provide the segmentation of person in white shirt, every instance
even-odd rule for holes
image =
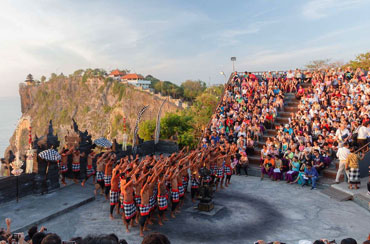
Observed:
[[[336,138],[337,139],[339,143],[347,142],[350,136],[350,132],[349,131],[346,127],[346,124],[344,123],[343,122],[340,126],[340,128],[338,128],[335,134]]]
[[[364,146],[367,142],[367,138],[370,137],[370,126],[369,122],[365,122],[359,127],[358,132],[357,141],[360,147]]]
[[[336,154],[339,160],[339,167],[337,173],[335,182],[338,184],[339,184],[340,176],[343,174],[341,173],[345,173],[345,174],[348,180],[348,174],[346,170],[345,171],[345,166],[348,155],[350,154],[350,150],[348,149],[349,145],[346,141],[343,146],[338,149],[337,154]]]

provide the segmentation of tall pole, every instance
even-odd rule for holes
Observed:
[[[235,72],[235,67],[234,62],[236,61],[236,57],[231,57],[231,59],[233,67],[233,72]]]
[[[18,204],[19,200],[19,177],[17,174],[16,179],[16,201]]]

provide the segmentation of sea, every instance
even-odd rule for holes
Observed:
[[[20,97],[18,96],[16,97],[0,97],[0,158],[4,157],[4,153],[9,144],[9,140],[13,133],[16,128],[18,121],[21,117],[21,112]]]

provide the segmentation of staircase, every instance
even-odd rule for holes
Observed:
[[[249,163],[249,171],[251,175],[260,176],[261,172],[260,171],[260,157],[262,148],[265,143],[267,138],[276,136],[277,132],[275,129],[268,129],[258,143],[256,143],[255,149],[252,155],[248,155]],[[298,107],[299,101],[295,97],[295,93],[286,93],[284,100],[284,105],[283,109],[279,111],[277,116],[275,119],[275,125],[285,124],[289,123],[289,120],[291,113],[295,113],[298,111]],[[329,168],[323,170],[322,175],[324,177],[320,177],[324,180],[319,180],[328,184],[333,182],[335,180],[336,174],[339,164],[338,160],[334,160]],[[304,83],[301,85],[305,88],[307,88],[311,85],[308,83]],[[344,178],[342,174],[341,179]]]

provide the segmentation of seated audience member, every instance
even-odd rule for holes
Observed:
[[[308,184],[308,181],[310,181],[312,185],[312,188],[310,189],[316,189],[316,183],[318,179],[318,174],[317,170],[313,167],[312,168],[312,164],[307,164],[305,170],[304,169],[303,183],[302,187]]]

